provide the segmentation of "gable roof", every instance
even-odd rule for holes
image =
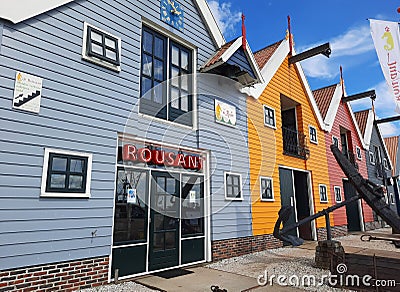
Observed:
[[[243,88],[241,92],[257,99],[259,98],[273,77],[276,73],[287,57],[289,53],[289,39],[284,39],[259,51],[255,54],[260,66],[261,65],[264,64],[264,66],[259,68],[261,68],[261,73],[264,79],[264,83],[256,85],[250,88]],[[300,77],[300,80],[304,87],[309,101],[316,118],[319,125],[322,130],[326,130],[326,127],[323,121],[323,119],[319,111],[315,100],[312,92],[301,65],[300,62],[294,64]],[[296,54],[294,48],[292,47],[293,56]]]
[[[332,130],[341,101],[343,94],[342,85],[339,83],[315,90],[313,92],[318,108],[324,120],[324,123],[328,132]],[[351,117],[351,121],[355,128],[358,136],[364,149],[368,148],[364,141],[363,136],[355,117],[351,107],[349,103],[345,103],[344,105],[347,109]]]
[[[397,158],[398,152],[399,136],[394,136],[392,137],[388,137],[384,138],[385,143],[391,160],[393,164],[392,172],[392,176],[395,176],[397,172]]]
[[[41,14],[66,4],[74,0],[34,0],[36,1],[28,0],[1,0],[0,19],[8,20],[16,24],[25,20]],[[207,28],[210,32],[210,34],[218,48],[222,46],[226,42],[221,32],[206,0],[193,0],[198,9],[202,18],[204,21]]]
[[[375,121],[374,114],[371,108],[363,111],[355,112],[354,115],[361,131],[363,135],[364,142],[367,147],[368,150],[369,149],[372,135],[372,133],[374,126],[376,130],[379,138],[381,142],[383,150],[384,151],[391,169],[393,169],[393,165],[390,156],[383,138],[379,127],[378,126],[374,121]]]
[[[201,69],[202,72],[206,72],[211,70],[217,67],[226,62],[242,47],[243,43],[243,35],[223,45],[209,60]],[[256,79],[256,83],[263,83],[263,78],[254,56],[248,43],[246,39],[246,49],[243,51],[255,75]]]
[[[263,68],[278,48],[280,44],[281,44],[283,40],[281,40],[260,50],[254,53],[254,56],[259,67],[262,68]]]
[[[314,97],[323,119],[325,119],[332,100],[335,92],[337,88],[338,84],[334,84],[326,87],[315,90],[313,90]]]

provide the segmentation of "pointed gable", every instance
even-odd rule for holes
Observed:
[[[263,68],[270,59],[272,56],[276,51],[283,40],[281,40],[260,50],[254,53],[254,56],[259,67],[262,68]]]
[[[206,63],[201,69],[202,72],[207,72],[228,77],[239,82],[244,86],[250,86],[264,81],[260,71],[253,54],[247,41],[244,49],[243,44],[243,36],[224,44]]]
[[[392,175],[395,176],[397,172],[397,168],[396,170],[397,164],[398,147],[399,141],[399,136],[394,136],[392,137],[388,137],[384,138],[385,143],[387,148],[390,159],[393,165],[392,171]]]
[[[363,136],[364,137],[365,137],[367,125],[369,114],[370,110],[365,110],[363,111],[355,112],[354,114],[359,127],[361,132]]]
[[[318,107],[323,119],[325,120],[327,115],[328,110],[330,106],[332,100],[337,87],[337,84],[335,84],[319,89],[313,91],[314,97],[316,101]]]

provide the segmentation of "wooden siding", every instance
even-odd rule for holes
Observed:
[[[140,57],[140,41],[142,17],[155,23],[167,31],[176,33],[179,38],[185,39],[197,48],[197,66],[202,65],[215,51],[214,44],[192,0],[180,0],[185,12],[185,33],[178,32],[159,20],[159,0],[130,1],[126,0],[106,1],[76,1],[15,25],[5,21],[2,32],[0,58],[0,114],[1,118],[0,141],[0,239],[0,269],[106,255],[110,255],[114,199],[117,132],[122,132],[133,107],[137,104],[139,95]],[[91,199],[39,198],[44,152],[45,147],[93,153]],[[117,73],[81,59],[83,27],[84,20],[122,39],[121,73]],[[131,133],[140,137],[191,147],[197,144],[195,131],[171,123],[153,122],[137,115],[137,111],[132,111]],[[38,115],[11,109],[16,71],[26,72],[43,78],[41,109]],[[92,237],[90,233],[96,230],[97,237]]]
[[[372,165],[369,160],[369,151],[373,152],[374,154],[374,149],[373,145],[378,146],[381,148],[381,155],[382,159],[386,158],[388,162],[390,158],[386,155],[386,152],[384,151],[383,142],[379,136],[377,128],[377,126],[373,124],[370,143],[369,150],[365,152],[368,158],[368,159],[366,163],[368,174],[368,179],[373,182],[380,185],[384,185],[384,183],[383,179],[377,177],[375,167],[375,165]],[[387,187],[388,191],[387,195],[389,196],[390,192],[394,194],[394,188],[393,186],[389,186]],[[391,177],[391,170],[386,170],[386,173],[387,177]],[[396,205],[391,205],[392,210],[396,212],[397,212]]]
[[[279,167],[283,166],[310,171],[312,180],[312,189],[314,204],[314,213],[331,205],[332,201],[328,203],[320,203],[319,192],[319,184],[329,185],[327,160],[323,131],[319,128],[317,120],[307,96],[299,75],[293,65],[289,67],[287,57],[258,100],[251,97],[247,97],[248,105],[249,151],[250,161],[250,183],[252,200],[253,235],[268,234],[273,233],[273,227],[276,221],[278,212],[281,206],[279,176]],[[297,108],[298,129],[305,131],[310,152],[310,157],[307,161],[289,156],[283,154],[283,147],[280,97],[281,93],[300,104]],[[265,176],[272,177],[275,197],[275,202],[260,202],[260,185],[259,176]],[[263,104],[275,109],[276,121],[276,130],[264,125]],[[318,144],[309,143],[308,125],[317,127]],[[324,227],[324,217],[317,221],[317,227]],[[328,194],[330,199],[330,190]]]
[[[200,85],[199,106],[199,132],[200,148],[210,149],[212,158],[210,163],[211,173],[211,197],[212,241],[249,236],[252,234],[249,175],[249,164],[247,132],[246,98],[236,90],[236,85],[233,81],[229,81],[223,77],[217,78],[214,76],[208,77],[204,74],[199,81]],[[234,127],[220,124],[215,121],[214,106],[214,98],[235,106],[237,113],[237,125]],[[231,172],[241,174],[242,178],[242,186],[243,200],[239,201],[232,201],[225,199],[224,180],[224,172]]]
[[[360,174],[365,178],[368,176],[365,162],[367,158],[364,153],[362,143],[358,135],[349,110],[347,106],[341,102],[340,102],[334,121],[331,132],[329,133],[325,133],[325,138],[327,157],[329,168],[330,191],[331,195],[330,200],[334,203],[336,203],[334,189],[335,185],[341,187],[342,199],[344,201],[344,196],[343,179],[346,177],[338,164],[329,147],[332,145],[332,136],[337,137],[340,145],[340,126],[351,132],[351,143],[349,143],[349,151],[353,152],[356,156],[356,146],[360,147],[362,157],[361,161],[355,158],[358,165]],[[341,226],[347,224],[346,208],[344,207],[333,211],[334,225],[336,226]],[[372,210],[363,200],[362,202],[363,214],[364,218],[364,222],[369,222],[373,221]]]

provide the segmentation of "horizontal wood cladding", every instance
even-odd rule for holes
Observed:
[[[324,138],[324,133],[320,128],[297,70],[292,64],[289,68],[287,57],[258,100],[251,97],[247,98],[248,112],[248,121],[250,168],[250,181],[252,204],[253,236],[272,233],[279,209],[281,208],[279,175],[279,166],[309,171],[311,173],[314,213],[331,205],[331,200],[327,203],[320,203],[319,192],[319,184],[329,185],[328,168]],[[303,131],[307,138],[307,144],[310,150],[310,156],[308,160],[304,160],[283,154],[282,120],[281,111],[281,94],[295,101],[298,105],[296,110],[299,131]],[[264,202],[260,200],[260,176],[273,177],[274,202]],[[276,130],[264,125],[263,104],[275,109]],[[319,144],[310,143],[308,129],[309,125],[316,127]],[[317,221],[317,227],[325,227],[324,217]],[[328,194],[330,199],[330,190]]]
[[[10,22],[0,22],[0,113],[2,126],[0,132],[0,219],[0,270],[52,262],[107,255],[110,251],[112,234],[117,133],[124,131],[127,120],[131,119],[130,133],[143,138],[188,147],[197,147],[196,130],[161,121],[154,121],[137,113],[140,87],[141,35],[143,22],[154,23],[165,32],[192,45],[197,57],[195,70],[206,62],[217,49],[193,1],[185,0],[179,1],[185,11],[185,32],[177,31],[160,20],[160,0],[119,1],[90,0],[85,1],[74,1],[14,25]],[[40,198],[44,152],[44,148],[93,153],[91,189],[91,199]],[[84,21],[122,39],[121,72],[116,72],[82,59],[83,29]],[[12,105],[15,77],[17,70],[43,78],[41,105],[39,115],[12,109]],[[240,224],[251,226],[249,219]],[[92,238],[91,233],[97,229],[97,236]]]
[[[354,158],[359,167],[359,173],[367,179],[368,175],[365,161],[369,158],[365,156],[362,144],[351,116],[348,106],[340,102],[331,132],[325,134],[325,140],[329,170],[330,190],[332,202],[336,202],[335,198],[334,187],[338,185],[341,189],[343,201],[345,197],[344,194],[343,181],[346,177],[333,155],[330,149],[332,143],[332,137],[337,137],[340,145],[340,136],[341,128],[351,132],[348,146],[350,151],[356,155],[356,147],[361,148],[361,160]],[[334,211],[333,214],[335,226],[341,226],[347,224],[346,208],[344,207]],[[364,220],[366,222],[373,221],[372,210],[363,200],[362,205]]]

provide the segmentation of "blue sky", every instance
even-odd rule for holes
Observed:
[[[396,21],[400,21],[400,14],[396,12],[400,4],[399,0],[335,0],[330,2],[311,0],[304,1],[252,0],[207,0],[222,30],[227,41],[241,34],[241,11],[246,15],[247,38],[254,52],[285,37],[287,26],[287,15],[291,16],[292,33],[294,37],[296,51],[300,52],[326,42],[330,42],[332,50],[331,57],[318,56],[301,63],[312,89],[316,89],[339,82],[339,65],[343,66],[345,85],[348,96],[354,94],[373,89],[377,91],[376,112],[379,118],[389,117],[398,115],[395,111],[395,104],[389,92],[377,58],[370,32],[368,18]],[[400,122],[381,125],[383,136],[400,135]],[[354,111],[366,109],[372,107],[369,98],[351,103]]]

